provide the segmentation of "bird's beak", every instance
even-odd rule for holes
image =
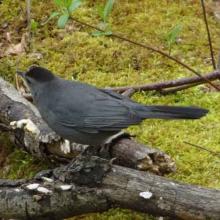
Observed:
[[[25,79],[25,72],[17,71],[16,70],[16,74],[20,76],[24,79]]]

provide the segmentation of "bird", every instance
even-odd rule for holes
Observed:
[[[25,72],[18,71],[17,74],[23,78],[29,88],[33,98],[33,101],[40,113],[43,119],[53,131],[63,138],[70,141],[81,144],[93,146],[103,146],[111,136],[117,135],[121,130],[140,123],[146,119],[198,119],[204,116],[208,113],[208,110],[197,107],[189,107],[157,105],[144,105],[136,102],[120,94],[107,89],[103,89],[84,83],[77,81],[72,81],[63,79],[54,74],[49,70],[40,66],[32,66]]]

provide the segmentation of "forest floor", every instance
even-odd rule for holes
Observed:
[[[14,84],[16,69],[26,70],[30,65],[38,64],[51,70],[64,78],[78,80],[92,84],[99,87],[109,87],[135,85],[193,76],[192,73],[170,60],[147,50],[111,37],[104,36],[94,37],[90,34],[95,31],[69,20],[64,29],[58,29],[56,18],[43,25],[42,24],[56,8],[52,0],[48,1],[32,1],[31,16],[33,20],[31,48],[27,49],[26,40],[27,27],[25,13],[25,1],[13,0],[2,0],[0,6],[0,76]],[[212,151],[219,151],[220,141],[220,93],[215,91],[205,84],[186,90],[164,96],[155,92],[138,92],[131,98],[141,103],[148,104],[192,106],[198,106],[209,109],[209,115],[199,120],[180,120],[176,121],[146,120],[141,125],[129,127],[129,132],[135,135],[137,140],[143,143],[160,149],[168,154],[176,161],[177,171],[169,176],[169,178],[191,184],[214,188],[220,188],[220,158],[214,156],[209,153],[185,144],[185,141],[203,146]],[[116,1],[110,19],[112,31],[118,33],[131,39],[160,49],[167,52],[184,62],[201,73],[212,72],[212,68],[206,32],[201,7],[199,0],[173,1],[164,0],[158,1],[153,0],[143,1]],[[0,135],[0,178],[20,178],[31,177],[38,171],[50,166],[30,156],[26,153],[11,146],[6,136]],[[119,209],[113,209],[105,213],[88,215],[75,218],[91,220],[96,219],[121,220],[134,219],[151,219],[145,215]],[[96,26],[101,22],[97,12],[97,7],[102,1],[85,1],[85,3],[72,15],[80,20]],[[218,9],[212,1],[207,1],[208,18],[212,36],[214,50],[217,58],[219,50],[220,22],[218,18]],[[168,47],[169,33],[177,26],[181,27],[178,36],[172,46]]]

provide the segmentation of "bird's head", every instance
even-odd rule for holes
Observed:
[[[48,82],[49,82],[56,78],[53,74],[53,73],[46,69],[42,67],[36,66],[32,66],[25,72],[17,71],[17,74],[22,77],[24,81],[25,81],[27,85],[30,89],[32,94],[34,93],[32,92],[36,92],[36,90],[41,88],[41,86]]]

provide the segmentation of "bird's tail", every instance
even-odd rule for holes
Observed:
[[[194,107],[188,107],[168,106],[148,106],[136,105],[134,109],[138,116],[144,119],[150,118],[167,119],[198,119],[204,116],[208,113],[208,110],[202,108]]]

